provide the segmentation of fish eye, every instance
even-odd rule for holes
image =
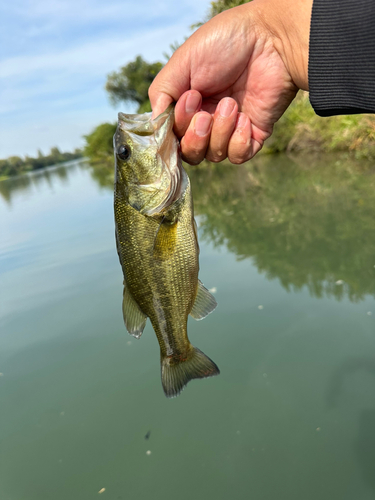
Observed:
[[[131,152],[130,147],[125,144],[123,144],[119,146],[117,153],[120,159],[125,160],[129,159]]]

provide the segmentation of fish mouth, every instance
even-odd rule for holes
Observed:
[[[134,143],[145,147],[150,146],[155,147],[155,153],[159,159],[163,166],[164,171],[169,178],[169,185],[165,190],[165,198],[155,206],[143,206],[137,209],[142,213],[149,216],[158,215],[163,212],[180,197],[182,192],[186,188],[187,183],[183,173],[178,141],[173,132],[174,116],[174,104],[170,104],[164,112],[154,119],[152,119],[152,112],[141,114],[129,114],[119,113],[119,128],[131,137]],[[151,184],[147,183],[137,183],[138,188],[146,192],[153,193],[157,193],[161,187],[161,178]]]
[[[162,113],[154,119],[152,119],[152,112],[140,114],[130,114],[118,113],[119,124],[122,129],[127,132],[142,136],[149,136],[160,130],[168,118],[174,118],[174,104],[170,104],[163,113]]]

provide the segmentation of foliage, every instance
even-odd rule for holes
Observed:
[[[85,156],[89,158],[93,162],[107,162],[109,158],[113,159],[113,138],[118,124],[105,123],[98,126],[89,134],[85,136],[86,144],[83,151]]]
[[[286,151],[304,151],[302,150],[325,152],[346,152],[356,158],[375,159],[375,115],[358,115],[336,116],[322,118],[315,114],[309,102],[308,93],[300,92],[294,101],[275,126],[271,138],[266,142],[265,151],[272,153]]]
[[[104,123],[96,127],[89,135],[85,136],[86,144],[84,150],[84,154],[89,160],[93,175],[100,185],[108,185],[113,186],[114,157],[113,148],[113,137],[116,130],[117,124]]]
[[[108,75],[107,82],[105,88],[109,94],[111,101],[115,104],[119,102],[134,102],[138,104],[138,113],[152,111],[148,97],[148,89],[158,72],[162,69],[163,65],[160,61],[150,64],[143,60],[142,56],[137,56],[135,60],[122,67],[118,72],[115,71]]]
[[[5,177],[20,175],[29,171],[41,169],[45,167],[54,165],[76,159],[82,157],[82,153],[81,150],[77,149],[72,153],[68,152],[61,152],[57,147],[53,147],[48,155],[44,155],[39,149],[37,158],[27,156],[23,158],[17,156],[13,156],[6,159],[0,160],[0,178],[7,178]]]
[[[238,6],[247,3],[252,0],[219,0],[215,1],[212,1],[205,20],[192,25],[193,29],[198,27],[212,18],[218,14],[224,11]]]

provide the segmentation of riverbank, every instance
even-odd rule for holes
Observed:
[[[295,100],[275,126],[272,136],[267,140],[262,153],[293,152],[340,153],[356,159],[375,159],[375,115],[364,114],[335,116],[322,118],[316,115],[309,101],[308,93],[300,91]]]
[[[13,156],[6,159],[0,159],[0,180],[3,180],[12,177],[18,176],[29,172],[64,163],[70,161],[82,158],[83,156],[81,149],[77,149],[73,152],[61,152],[57,147],[53,147],[48,155],[43,155],[41,151],[38,152],[38,157],[35,158],[27,156],[23,158],[17,156]]]

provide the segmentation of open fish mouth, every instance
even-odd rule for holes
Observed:
[[[152,121],[152,112],[140,114],[126,114],[119,112],[118,117],[120,126],[124,131],[141,136],[147,136],[152,135],[162,128],[166,120],[172,121],[172,126],[173,128],[174,114],[174,105],[170,104],[167,109]]]
[[[174,105],[170,105],[164,112],[154,119],[152,119],[152,112],[141,114],[129,114],[119,113],[119,129],[129,135],[134,145],[144,148],[153,147],[158,161],[162,167],[163,174],[158,178],[153,179],[151,184],[147,179],[145,182],[138,182],[137,187],[144,192],[156,193],[164,189],[165,197],[152,207],[145,204],[137,207],[141,213],[150,216],[159,215],[179,198],[186,187],[186,183],[182,174],[182,165],[179,152],[179,144],[177,139],[173,133],[174,115]],[[147,204],[153,200],[154,196],[148,200]]]

